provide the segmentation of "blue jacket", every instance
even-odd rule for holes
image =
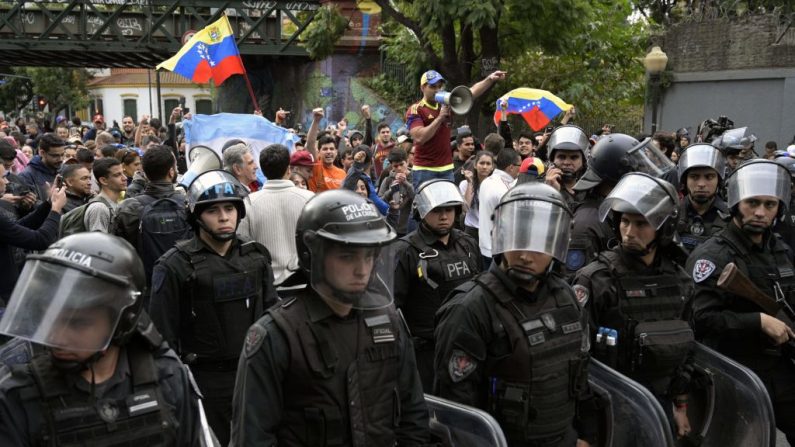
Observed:
[[[35,191],[41,200],[46,200],[48,197],[48,189],[45,183],[52,185],[57,174],[57,170],[53,170],[44,165],[40,155],[35,155],[25,169],[17,175],[27,185]]]

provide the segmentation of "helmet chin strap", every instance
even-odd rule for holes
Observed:
[[[441,230],[435,229],[431,227],[423,220],[421,223],[421,225],[433,234],[438,237],[441,237],[450,234],[451,230],[449,229],[445,230]]]
[[[715,196],[714,194],[707,197],[701,196],[696,196],[692,194],[691,193],[690,197],[692,201],[702,205],[710,202]]]
[[[621,242],[620,245],[624,251],[628,254],[635,256],[641,257],[651,253],[651,251],[655,249],[658,245],[658,237],[654,237],[656,238],[642,249],[637,249],[628,247]]]
[[[53,366],[60,371],[67,373],[80,373],[85,370],[93,368],[93,366],[99,359],[105,355],[103,351],[96,352],[86,359],[82,361],[73,361],[63,360],[51,355],[51,357]]]
[[[197,217],[196,220],[197,224],[208,234],[215,240],[221,242],[225,242],[234,239],[236,235],[236,231],[240,221],[238,220],[235,227],[235,231],[228,233],[218,233],[211,231],[201,219]]]
[[[540,275],[530,272],[520,271],[510,266],[507,266],[507,261],[505,272],[508,276],[510,278],[515,281],[528,286],[533,286],[537,284],[546,277],[551,270],[553,266],[554,261],[551,261],[544,274]]]
[[[742,230],[749,233],[754,234],[761,234],[765,233],[768,229],[768,228],[756,226],[744,223],[742,225]]]

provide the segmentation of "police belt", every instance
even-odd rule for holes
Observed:
[[[238,359],[236,358],[224,360],[217,360],[206,358],[197,358],[189,354],[183,358],[183,362],[189,365],[191,369],[201,371],[227,372],[236,371],[238,364]]]

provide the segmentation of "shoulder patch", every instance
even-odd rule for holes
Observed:
[[[572,287],[575,293],[576,299],[582,309],[587,303],[589,299],[589,291],[584,285],[578,284]]]
[[[568,270],[573,271],[578,270],[584,266],[586,259],[585,250],[581,249],[569,249],[567,254],[566,261],[566,266]]]
[[[267,335],[267,330],[258,324],[252,325],[247,334],[245,339],[244,352],[246,358],[249,358],[258,351]]]
[[[704,259],[700,259],[695,262],[692,273],[693,280],[697,283],[701,282],[708,278],[716,269],[716,265],[711,261]]]
[[[455,384],[463,380],[471,374],[477,368],[477,361],[471,356],[462,350],[454,349],[451,355],[448,366],[448,371],[451,379]]]
[[[166,269],[162,267],[158,267],[153,270],[151,282],[152,286],[151,285],[153,292],[159,292],[164,284],[166,277]]]

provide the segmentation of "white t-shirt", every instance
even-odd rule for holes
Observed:
[[[496,168],[493,173],[481,183],[479,190],[479,245],[482,255],[486,257],[492,257],[492,240],[491,236],[492,224],[491,216],[503,195],[507,192],[515,180],[507,173]]]

